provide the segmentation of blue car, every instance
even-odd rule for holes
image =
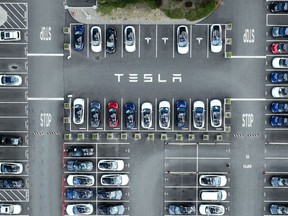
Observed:
[[[93,169],[93,165],[92,161],[84,161],[72,160],[68,160],[66,163],[66,167],[68,171],[74,171],[78,172],[85,171],[92,171]]]
[[[87,188],[82,189],[76,188],[70,188],[66,190],[66,194],[65,194],[67,199],[70,200],[86,200],[93,199],[94,197],[94,193],[93,189],[89,188],[85,189]]]
[[[271,12],[273,13],[277,13],[288,12],[288,2],[282,1],[277,1],[275,2],[271,2],[269,7]]]
[[[288,82],[288,73],[284,72],[272,72],[270,76],[270,79],[272,83],[283,83]]]
[[[136,105],[132,103],[126,103],[124,106],[125,110],[124,108],[125,114],[125,124],[127,129],[131,129],[136,127]]]
[[[80,51],[83,50],[84,46],[84,34],[85,30],[84,25],[78,25],[74,26],[74,47],[76,51]]]
[[[101,104],[99,103],[100,102],[94,101],[90,103],[90,126],[94,128],[95,128],[99,127],[100,123],[100,118]]]
[[[274,187],[287,187],[288,185],[288,178],[286,177],[275,176],[271,178],[271,185]]]
[[[270,123],[272,127],[288,127],[288,117],[280,116],[271,116]]]
[[[181,128],[187,127],[186,126],[186,118],[187,108],[187,104],[184,100],[180,100],[176,102],[176,127]]]
[[[274,26],[272,29],[272,36],[275,37],[287,37],[288,35],[288,27],[282,27]]]
[[[283,205],[276,204],[272,204],[270,207],[270,213],[273,215],[287,215],[288,213],[288,207]]]
[[[284,102],[272,102],[271,105],[271,112],[276,113],[287,113],[288,111],[288,103]]]

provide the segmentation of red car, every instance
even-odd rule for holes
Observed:
[[[277,54],[288,53],[288,43],[280,43],[276,42],[278,43],[272,43],[271,48],[271,52],[275,54]]]
[[[117,127],[119,123],[119,119],[118,110],[119,107],[117,102],[111,101],[113,102],[109,102],[107,107],[108,113],[108,126],[111,128],[115,128]]]

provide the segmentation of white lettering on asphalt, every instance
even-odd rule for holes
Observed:
[[[165,80],[161,75],[162,74],[157,74],[157,79],[153,79],[153,74],[143,74],[143,79],[139,81],[145,82],[149,82],[150,83],[155,82],[162,83],[166,83],[169,79],[168,80],[165,76]],[[128,74],[128,82],[138,82],[139,80],[139,74]],[[182,81],[182,74],[172,74],[172,79],[170,80],[174,83],[176,82],[181,83]],[[127,75],[121,74],[114,74],[115,77],[117,77],[117,82],[119,82],[123,81],[123,78],[126,78],[127,81]],[[155,74],[154,76],[156,76]]]
[[[43,127],[50,127],[51,121],[52,121],[52,117],[51,113],[41,113],[40,116],[40,126]]]
[[[254,43],[255,41],[255,37],[254,33],[255,35],[255,30],[253,29],[245,29],[244,31],[243,38],[243,42],[246,43]]]
[[[252,127],[252,124],[254,120],[254,115],[251,113],[247,114],[242,114],[242,127]]]

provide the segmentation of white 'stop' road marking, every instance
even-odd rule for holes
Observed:
[[[50,53],[52,54],[48,53],[50,54],[46,53],[28,53],[27,56],[38,56],[53,57],[62,57],[65,55],[62,53]]]
[[[40,100],[49,101],[53,100],[58,101],[64,101],[64,98],[54,98],[40,97],[28,97],[28,102],[29,100],[32,101]]]

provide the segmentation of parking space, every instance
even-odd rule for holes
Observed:
[[[28,3],[10,3],[6,2],[8,3],[0,3],[0,5],[7,13],[8,20],[1,26],[0,25],[0,29],[27,29],[28,27]]]

